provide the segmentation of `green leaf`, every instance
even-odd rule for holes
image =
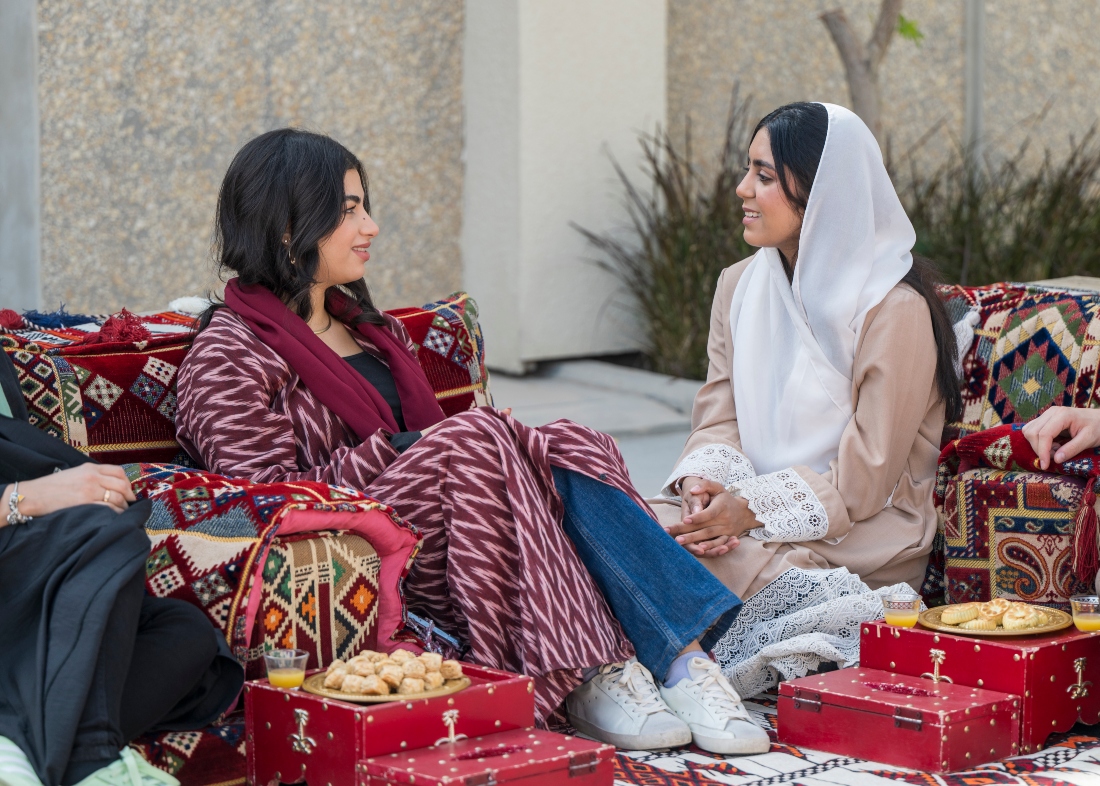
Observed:
[[[898,21],[897,32],[901,37],[919,45],[925,36],[920,30],[915,21],[899,14]]]

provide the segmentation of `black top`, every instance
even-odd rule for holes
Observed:
[[[400,431],[389,439],[395,449],[402,453],[422,435],[420,431],[411,432],[407,431],[402,412],[400,397],[391,371],[385,363],[373,355],[365,352],[343,358],[379,392],[389,406]]]

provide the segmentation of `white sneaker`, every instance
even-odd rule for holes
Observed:
[[[670,688],[660,687],[661,695],[672,712],[689,725],[695,744],[706,751],[723,754],[744,754],[767,753],[771,747],[767,732],[752,722],[739,697],[716,663],[704,657],[694,657],[688,663],[689,677],[680,680],[678,684]]]
[[[571,692],[565,702],[569,720],[581,735],[628,750],[657,750],[688,745],[692,739],[692,733],[686,724],[669,711],[655,685],[651,673],[635,659],[626,662],[601,666],[597,675]]]
[[[10,739],[0,736],[0,786],[43,786],[25,753]]]

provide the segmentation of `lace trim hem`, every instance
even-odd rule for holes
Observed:
[[[667,480],[661,491],[661,496],[668,499],[680,500],[680,491],[677,486],[679,479],[690,476],[699,477],[714,481],[725,487],[756,477],[755,470],[750,460],[739,451],[728,445],[717,443],[711,443],[693,451],[680,462]]]
[[[794,469],[785,469],[780,471],[745,479],[733,484],[730,490],[745,498],[750,509],[764,526],[750,530],[747,534],[755,539],[768,542],[806,542],[823,539],[827,532],[829,524],[826,509],[805,480]]]
[[[783,680],[804,676],[826,662],[836,662],[843,668],[859,662],[859,627],[861,623],[883,618],[882,595],[913,591],[905,583],[872,591],[855,575],[843,568],[809,571],[795,568],[787,571],[746,600],[738,617],[713,648],[713,655],[741,697],[757,696]]]

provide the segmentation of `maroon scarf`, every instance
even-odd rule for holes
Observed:
[[[303,319],[291,312],[278,297],[262,285],[241,285],[236,277],[227,283],[224,295],[225,304],[244,321],[261,341],[278,353],[299,376],[306,387],[326,406],[349,425],[361,440],[365,440],[381,428],[395,433],[399,430],[390,407],[380,393],[318,337]],[[365,337],[377,348],[393,375],[401,403],[403,419],[409,431],[420,430],[444,420],[445,416],[420,365],[405,343],[387,328],[364,322],[353,323],[362,310],[350,305],[348,297],[336,290],[330,290],[326,300],[332,311],[343,315],[347,328]]]

